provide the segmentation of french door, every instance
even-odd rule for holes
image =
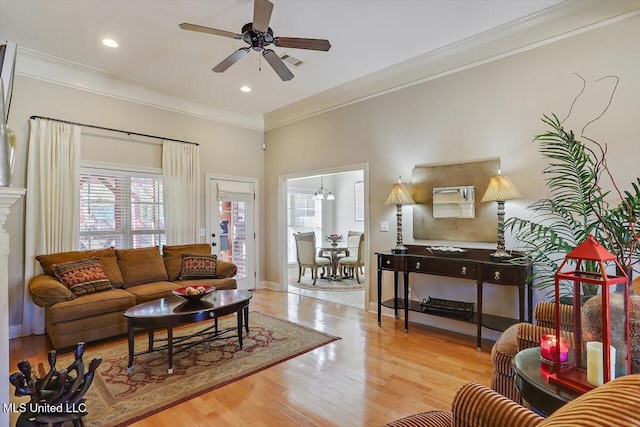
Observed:
[[[239,289],[255,289],[256,285],[255,252],[255,183],[250,181],[219,179],[210,178],[208,182],[209,202],[207,208],[207,230],[213,253],[217,254],[219,259],[233,263],[239,268],[235,277]]]

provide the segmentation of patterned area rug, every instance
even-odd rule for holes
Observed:
[[[83,419],[86,427],[124,426],[158,412],[164,409],[235,381],[334,341],[340,338],[257,312],[250,312],[250,335],[243,337],[244,349],[239,349],[237,337],[197,345],[174,356],[173,361],[174,374],[167,374],[167,355],[165,350],[135,357],[131,374],[126,372],[128,349],[126,341],[107,348],[86,351],[83,358],[87,365],[95,356],[101,356],[103,360],[97,371],[95,379],[86,395],[88,415]],[[146,334],[136,337],[136,351],[144,350],[148,344]],[[58,357],[57,368],[61,369],[69,365],[73,359],[71,355]],[[235,316],[220,320],[220,329],[236,325]],[[187,328],[176,330],[173,335],[180,335],[203,327],[201,323]],[[11,397],[13,403],[27,402],[28,398]],[[11,417],[13,426],[19,414],[12,412]],[[162,333],[156,333],[156,337],[163,337]]]
[[[358,284],[354,277],[353,279],[334,280],[330,281],[322,278],[318,278],[314,287],[310,274],[303,275],[299,283],[297,282],[298,278],[298,274],[296,270],[295,274],[289,276],[288,283],[293,286],[303,289],[312,290],[335,291],[351,291],[364,290],[364,275],[360,275],[360,284]]]

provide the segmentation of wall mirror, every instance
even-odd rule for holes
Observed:
[[[434,218],[475,218],[475,203],[474,186],[458,186],[456,187],[434,187],[432,191],[432,210]]]
[[[437,165],[419,165],[414,168],[412,177],[413,191],[412,195],[416,203],[413,207],[413,239],[430,240],[495,242],[497,238],[496,215],[496,203],[480,203],[481,196],[487,187],[491,176],[498,172],[499,159],[473,162]]]

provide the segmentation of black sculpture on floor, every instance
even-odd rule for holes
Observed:
[[[44,378],[38,378],[32,374],[32,368],[28,360],[18,363],[19,372],[13,373],[10,377],[10,382],[15,388],[15,396],[31,396],[30,401],[19,408],[24,411],[19,416],[15,427],[25,427],[51,425],[58,427],[67,421],[71,421],[75,427],[84,427],[82,417],[87,415],[84,395],[92,383],[96,370],[102,360],[99,356],[90,362],[88,372],[85,373],[85,366],[82,358],[86,346],[83,341],[76,345],[74,352],[75,360],[66,370],[58,371],[55,366],[57,358],[55,349],[48,353],[49,371]]]

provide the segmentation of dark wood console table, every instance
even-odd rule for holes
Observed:
[[[527,293],[527,321],[531,322],[532,310],[532,288],[527,284],[527,279],[531,272],[531,267],[507,262],[491,262],[490,255],[495,250],[481,249],[465,249],[465,252],[442,253],[433,253],[427,246],[407,245],[408,254],[377,253],[378,324],[381,325],[381,314],[382,306],[393,308],[397,319],[399,310],[404,310],[405,332],[408,332],[409,311],[425,312],[420,302],[409,300],[409,275],[413,273],[450,277],[475,281],[477,289],[475,314],[472,321],[477,324],[477,349],[481,352],[482,326],[495,330],[503,331],[511,325],[525,320],[525,289]],[[483,288],[485,283],[497,285],[518,287],[519,299],[519,320],[500,316],[483,314]],[[382,302],[382,271],[393,271],[394,283],[394,298]],[[404,295],[401,299],[398,294],[399,286],[399,273],[403,273],[404,281]],[[432,314],[462,320],[458,317],[445,312],[436,313],[428,312]]]

